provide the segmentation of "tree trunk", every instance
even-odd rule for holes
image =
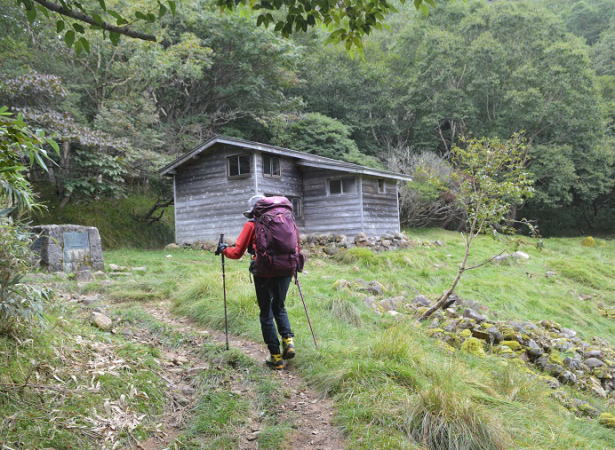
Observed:
[[[70,141],[67,140],[62,143],[62,150],[60,160],[60,165],[59,169],[60,175],[59,179],[56,178],[57,193],[61,200],[59,207],[60,209],[64,208],[70,199],[70,195],[66,194],[65,183],[67,178],[70,172],[70,153],[71,145]]]

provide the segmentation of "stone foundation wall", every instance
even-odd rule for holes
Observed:
[[[307,254],[323,254],[331,256],[337,253],[339,250],[354,247],[364,247],[378,252],[382,251],[402,249],[411,247],[414,243],[403,233],[397,232],[395,233],[388,233],[381,236],[369,236],[365,233],[360,233],[352,238],[342,234],[312,234],[300,236],[300,244],[303,251]],[[184,245],[197,249],[209,250],[214,251],[217,246],[217,242],[207,241],[200,241]],[[170,244],[165,248],[169,249],[181,247],[177,244]]]

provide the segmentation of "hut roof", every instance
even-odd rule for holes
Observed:
[[[176,169],[216,144],[224,144],[238,147],[249,150],[262,152],[295,158],[299,166],[313,167],[344,172],[363,174],[383,178],[405,181],[411,181],[411,177],[407,175],[368,167],[316,155],[309,153],[236,138],[218,135],[204,142],[192,150],[181,156],[171,163],[160,169],[160,175],[173,175]]]

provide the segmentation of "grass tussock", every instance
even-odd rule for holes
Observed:
[[[357,247],[353,247],[346,250],[341,251],[335,255],[335,259],[339,262],[346,264],[360,264],[368,267],[377,264],[378,260],[377,255],[373,251],[368,248]]]
[[[362,324],[361,314],[357,307],[350,301],[335,297],[331,299],[329,308],[333,317],[341,321],[352,325],[359,328]]]
[[[489,409],[476,404],[461,391],[456,390],[450,383],[443,382],[434,384],[426,390],[420,392],[414,397],[415,401],[411,403],[408,414],[407,425],[410,435],[418,442],[431,449],[440,449],[461,450],[470,449],[491,450],[508,448],[511,444],[512,440],[497,417],[490,413]]]

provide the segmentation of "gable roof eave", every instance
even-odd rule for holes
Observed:
[[[316,167],[352,173],[359,173],[397,180],[408,181],[413,180],[410,176],[393,172],[385,171],[371,168],[352,163],[345,162],[304,152],[240,139],[223,136],[215,136],[160,169],[160,175],[173,175],[176,168],[186,163],[191,159],[196,158],[199,154],[218,143],[230,145],[263,152],[296,158],[299,165]]]
[[[328,170],[337,171],[348,173],[354,173],[377,177],[381,178],[394,179],[400,181],[412,181],[411,177],[407,175],[384,171],[361,166],[358,168],[346,166],[342,164],[335,164],[315,162],[305,161],[299,161],[296,165],[307,167],[319,168]]]

